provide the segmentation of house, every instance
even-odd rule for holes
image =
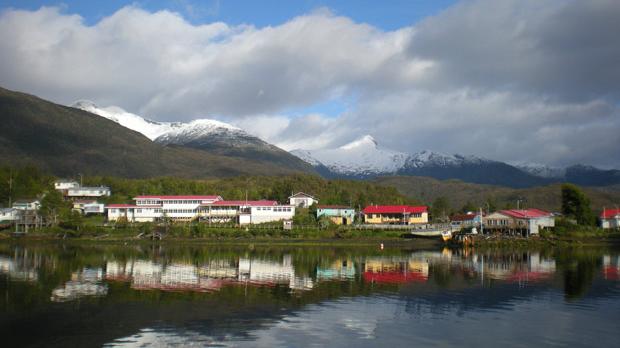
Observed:
[[[14,202],[13,203],[12,207],[19,210],[38,210],[40,207],[40,201],[37,199],[21,199]]]
[[[308,207],[315,203],[318,203],[318,199],[312,196],[302,192],[299,192],[289,197],[289,204],[298,207]]]
[[[543,229],[555,226],[555,220],[552,213],[537,209],[519,209],[503,210],[489,214],[483,218],[483,226],[485,232],[496,232],[514,234],[519,234],[526,236],[537,234]]]
[[[333,222],[338,225],[349,225],[354,222],[355,214],[355,209],[346,206],[332,205],[319,205],[316,212],[317,218],[324,216],[328,218]]]
[[[76,187],[68,188],[66,191],[65,197],[72,199],[85,199],[95,197],[108,197],[111,195],[111,191],[109,187],[104,186],[92,187],[78,186]]]
[[[0,208],[0,222],[7,221],[14,221],[18,219],[18,210],[14,208]]]
[[[202,204],[198,211],[198,215],[201,221],[206,221],[210,223],[232,223],[241,225],[265,223],[292,219],[295,214],[295,206],[291,205],[280,205],[275,201],[266,200],[248,201],[228,201],[222,200],[211,203]]]
[[[479,226],[481,222],[481,215],[478,213],[467,212],[469,213],[463,214],[455,215],[450,218],[451,223],[452,227],[457,228],[467,228],[472,227]]]
[[[81,185],[76,181],[67,179],[59,179],[54,182],[54,187],[56,190],[65,191],[71,188],[77,188]]]
[[[105,207],[107,211],[107,217],[109,221],[115,221],[121,218],[125,218],[131,222],[143,222],[156,221],[165,218],[180,221],[189,221],[196,218],[198,213],[198,208],[203,204],[207,204],[223,200],[221,196],[213,195],[188,195],[184,196],[154,195],[143,195],[134,197],[135,204],[110,204]]]
[[[425,206],[408,206],[404,205],[390,206],[381,206],[376,205],[372,206],[367,206],[362,212],[364,215],[364,220],[366,224],[405,224],[403,225],[422,223],[428,223],[428,208]]]
[[[620,211],[619,207],[614,209],[604,209],[602,213],[600,214],[599,219],[599,223],[601,228],[606,229],[616,229],[620,228]]]

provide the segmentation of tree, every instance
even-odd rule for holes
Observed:
[[[56,222],[56,218],[61,215],[66,217],[70,215],[70,208],[69,203],[63,201],[62,195],[59,191],[55,190],[51,190],[42,198],[40,212],[45,217],[50,221]]]
[[[447,216],[450,211],[450,205],[446,197],[438,197],[433,203],[431,208],[431,212],[434,221],[443,221],[447,220]]]
[[[561,188],[562,196],[562,213],[568,217],[574,218],[579,225],[594,225],[596,218],[590,207],[590,201],[586,196],[576,185],[570,184],[563,184]]]
[[[467,201],[465,205],[461,208],[461,212],[464,213],[470,212],[474,212],[478,211],[478,207],[475,206],[471,201]]]

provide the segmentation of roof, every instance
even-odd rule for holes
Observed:
[[[74,200],[73,203],[81,204],[84,203],[95,203],[98,201],[95,199],[76,199],[78,200]]]
[[[306,197],[314,199],[316,199],[316,198],[310,195],[303,192],[298,192],[290,196],[289,197],[289,198],[298,197],[303,196],[301,197]]]
[[[341,205],[320,205],[316,207],[318,208],[316,209],[354,209],[352,208],[347,206]]]
[[[273,206],[278,205],[278,201],[268,200],[261,200],[249,201],[241,200],[231,201],[221,200],[210,204],[203,204],[203,206]]]
[[[20,199],[13,202],[13,204],[17,204],[30,203],[39,202],[39,200],[35,198],[31,199]]]
[[[172,200],[222,200],[222,197],[217,195],[143,195],[134,197],[134,200],[139,199],[151,199]]]
[[[545,211],[537,209],[521,209],[520,210],[514,209],[508,210],[504,210],[498,211],[502,214],[515,218],[519,219],[526,218],[531,218],[548,217],[552,216],[552,213]]]
[[[111,189],[107,186],[80,186],[78,187],[73,187],[68,189],[71,190],[100,190],[104,189],[109,190]]]
[[[138,207],[138,206],[131,204],[109,204],[104,207],[106,208],[134,208]]]
[[[604,209],[602,213],[600,214],[600,218],[608,219],[611,218],[615,217],[616,215],[620,215],[620,209],[618,208],[614,208],[616,209]]]
[[[161,208],[161,206],[159,205],[143,205],[125,204],[109,204],[104,207],[106,208]]]
[[[478,215],[479,214],[462,214],[458,215],[455,215],[451,217],[451,221],[467,221],[475,219]]]
[[[404,205],[384,206],[380,206],[374,205],[376,206],[367,206],[363,211],[364,214],[390,213],[394,214],[405,213],[420,213],[427,212],[427,206],[408,206]]]

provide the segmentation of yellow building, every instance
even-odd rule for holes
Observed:
[[[411,224],[428,223],[428,208],[425,206],[409,206],[402,205],[398,206],[368,206],[363,211],[365,224],[402,224],[407,225]]]

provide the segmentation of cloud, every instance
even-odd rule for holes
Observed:
[[[118,105],[128,110],[157,120],[188,120],[202,116],[224,119],[284,148],[326,148],[341,145],[369,133],[389,148],[409,152],[425,149],[479,155],[504,161],[531,161],[558,164],[584,163],[620,167],[620,105],[620,47],[615,36],[620,32],[620,3],[612,0],[577,1],[531,0],[467,0],[412,26],[388,32],[321,9],[274,27],[232,26],[220,22],[197,25],[170,11],[148,12],[134,6],[125,7],[89,27],[82,18],[55,7],[44,7],[36,11],[4,10],[0,15],[0,84],[67,104],[81,98],[93,100],[100,105]],[[310,114],[287,114],[287,110],[303,109],[338,99],[346,100],[348,109],[338,115]]]

